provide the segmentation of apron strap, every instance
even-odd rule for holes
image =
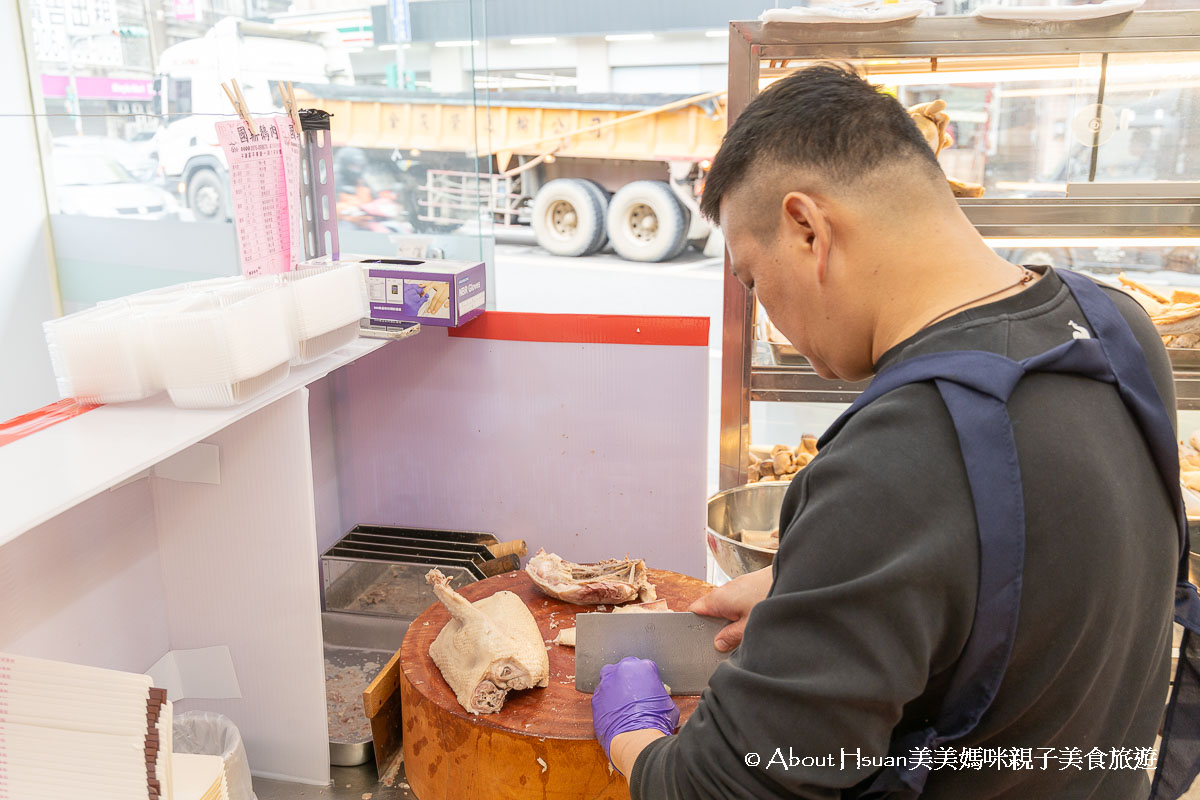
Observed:
[[[1175,677],[1165,714],[1157,767],[1150,791],[1150,800],[1175,800],[1187,790],[1200,772],[1200,603],[1196,588],[1190,583],[1188,569],[1189,536],[1179,480],[1179,462],[1175,433],[1140,346],[1126,322],[1108,296],[1093,282],[1086,277],[1060,269],[1059,274],[1069,287],[1105,349],[1123,400],[1138,421],[1169,495],[1174,503],[1179,527],[1180,547],[1175,602],[1175,620],[1184,627]]]
[[[1078,374],[1115,385],[1146,439],[1162,481],[1176,507],[1182,542],[1176,616],[1186,627],[1174,688],[1167,710],[1160,761],[1152,789],[1151,800],[1175,800],[1200,771],[1200,606],[1200,598],[1187,579],[1187,529],[1178,480],[1179,469],[1174,430],[1136,338],[1112,301],[1090,279],[1059,269],[1097,338],[1076,339],[1018,363],[998,354],[978,351],[956,351],[916,357],[884,370],[820,439],[822,449],[859,410],[888,392],[912,382],[934,381],[955,425],[974,503],[980,544],[980,582],[973,627],[950,682],[943,705],[933,725],[894,739],[889,755],[910,757],[916,748],[931,748],[961,738],[974,729],[994,698],[1010,658],[1019,615],[1025,539],[1025,518],[1019,464],[1007,402],[1019,380],[1028,372]],[[883,769],[859,797],[910,800],[921,795],[929,770],[928,766]]]
[[[1095,332],[1115,376],[1119,393],[1136,420],[1147,442],[1165,487],[1174,503],[1180,531],[1180,549],[1185,561],[1188,548],[1187,524],[1179,482],[1179,462],[1175,431],[1153,378],[1141,347],[1124,318],[1108,296],[1090,279],[1067,270],[1058,270],[1058,274],[1071,290],[1089,325]]]

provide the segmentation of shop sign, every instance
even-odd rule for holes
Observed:
[[[145,79],[131,79],[100,77],[76,77],[75,82],[78,97],[82,99],[94,99],[136,101],[153,99],[153,90],[152,81]],[[70,85],[69,76],[55,75],[41,75],[42,96],[46,98],[67,97]]]

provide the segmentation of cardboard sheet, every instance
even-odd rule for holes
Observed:
[[[147,671],[155,686],[165,688],[171,701],[176,702],[183,699],[230,699],[243,697],[228,646],[214,646],[205,648],[169,651]]]

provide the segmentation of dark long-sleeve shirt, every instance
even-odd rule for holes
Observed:
[[[932,722],[973,624],[979,574],[974,506],[952,421],[936,388],[926,382],[897,389],[864,408],[796,479],[782,506],[780,543],[770,594],[753,609],[737,654],[715,672],[697,710],[678,734],[652,743],[640,754],[629,778],[633,800],[852,797],[878,771],[892,738]],[[1129,798],[1147,795],[1147,774],[1136,765],[1152,752],[1168,686],[1172,603],[1178,552],[1176,523],[1146,443],[1113,387],[1078,376],[1037,374],[1023,378],[1008,404],[1018,448],[1026,511],[1025,573],[1015,645],[1003,682],[977,728],[934,765],[922,796],[926,800],[1004,798]],[[925,353],[976,348],[1022,359],[1068,341],[1085,319],[1062,280],[1051,271],[1021,294],[958,314],[913,336],[884,355],[876,369]],[[1145,312],[1123,293],[1108,290],[1147,353],[1153,376],[1174,420],[1174,390],[1167,356]]]

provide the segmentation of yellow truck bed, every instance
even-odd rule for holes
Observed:
[[[653,105],[643,102],[598,101],[591,95],[556,95],[543,103],[529,97],[503,97],[480,93],[477,107],[467,98],[446,98],[429,94],[387,92],[398,99],[371,96],[358,87],[304,85],[295,89],[300,106],[316,106],[334,115],[331,134],[334,146],[500,155],[501,162],[507,162],[510,154],[534,156],[552,152],[558,157],[566,157],[656,161],[699,161],[714,156],[726,129],[722,93],[715,92]]]

